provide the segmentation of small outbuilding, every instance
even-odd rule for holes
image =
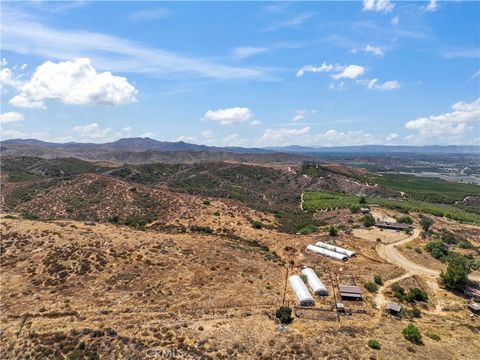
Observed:
[[[389,313],[393,315],[399,315],[402,309],[402,306],[398,304],[389,302],[390,303],[387,303],[385,310]]]
[[[469,286],[467,286],[464,291],[464,293],[465,295],[470,297],[479,298],[480,300],[480,290]]]
[[[341,299],[352,300],[361,300],[362,298],[361,291],[360,287],[356,286],[346,285],[339,285],[339,290]]]
[[[401,231],[404,230],[409,229],[411,226],[408,224],[393,222],[381,221],[379,221],[375,223],[375,226],[379,228],[386,229]]]
[[[339,313],[345,313],[345,307],[343,303],[337,302],[336,304],[336,308]]]
[[[364,207],[360,208],[360,212],[363,214],[365,214],[370,213],[370,209],[368,208],[362,208]]]
[[[480,304],[478,303],[472,303],[468,304],[468,306],[469,310],[475,314],[480,314]]]

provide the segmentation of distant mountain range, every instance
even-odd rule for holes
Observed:
[[[175,162],[206,161],[210,160],[225,161],[295,162],[327,154],[357,154],[361,155],[416,154],[480,154],[480,146],[459,146],[455,145],[445,146],[395,146],[373,145],[332,147],[317,147],[293,146],[262,148],[222,147],[192,144],[183,142],[171,142],[159,141],[149,138],[124,138],[113,142],[103,143],[56,143],[46,142],[34,139],[13,139],[0,142],[1,156],[33,156],[45,158],[61,158],[70,157],[88,160],[140,163],[151,162]]]

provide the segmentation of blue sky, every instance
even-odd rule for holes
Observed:
[[[480,2],[459,2],[366,0],[354,2],[1,2],[1,138],[36,138],[48,141],[106,142],[123,137],[147,136],[160,140],[189,142],[223,146],[277,146],[294,144],[316,146],[375,144],[480,144]]]

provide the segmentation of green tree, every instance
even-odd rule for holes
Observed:
[[[292,315],[291,317],[292,311],[293,310],[289,307],[285,306],[281,306],[276,312],[276,316],[280,321],[283,324],[288,324],[292,322],[293,320]]]
[[[372,349],[379,350],[381,347],[379,341],[374,339],[370,339],[368,342],[368,346]]]
[[[448,250],[442,240],[430,240],[425,246],[425,250],[426,250],[436,259],[444,259],[448,254]]]
[[[366,282],[364,286],[368,291],[372,293],[377,291],[378,289],[378,285],[376,283],[372,282]]]
[[[448,288],[456,290],[463,290],[468,282],[468,275],[471,271],[469,264],[464,256],[453,252],[449,255],[448,260],[448,266],[446,271],[441,273],[440,277],[444,285]]]
[[[252,223],[252,227],[255,229],[262,229],[263,225],[263,223],[259,221],[253,221]]]
[[[377,285],[381,285],[383,284],[383,280],[381,275],[380,274],[376,274],[375,276],[374,274],[374,281]]]
[[[351,213],[356,213],[360,212],[360,207],[357,205],[352,205],[350,208]]]
[[[426,301],[428,300],[428,296],[426,292],[423,290],[419,288],[411,288],[409,292],[406,296],[406,300],[409,302],[422,301]]]
[[[422,337],[419,330],[416,326],[411,323],[409,325],[402,330],[402,333],[407,340],[411,342],[416,344],[420,344],[421,342],[421,337]]]
[[[361,196],[359,199],[359,204],[364,205],[362,204],[367,204],[367,201],[365,196]]]
[[[413,220],[410,216],[406,215],[402,215],[396,218],[397,222],[400,223],[409,224],[409,225],[413,224]]]
[[[420,224],[425,232],[428,232],[430,228],[433,223],[433,220],[430,218],[426,216],[422,216],[420,220]]]
[[[362,221],[364,226],[366,227],[370,227],[374,225],[375,224],[375,220],[373,216],[371,214],[367,214],[363,217]]]
[[[337,236],[338,231],[337,230],[334,226],[330,226],[329,231],[329,235],[333,237]]]

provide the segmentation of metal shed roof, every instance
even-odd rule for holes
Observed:
[[[341,293],[346,293],[361,294],[361,290],[360,287],[356,286],[346,285],[340,285],[338,286]]]
[[[476,311],[480,311],[480,304],[476,303],[472,303],[468,305],[469,308]]]
[[[397,313],[401,311],[402,307],[401,305],[394,303],[387,303],[386,308],[386,310],[397,312]]]

